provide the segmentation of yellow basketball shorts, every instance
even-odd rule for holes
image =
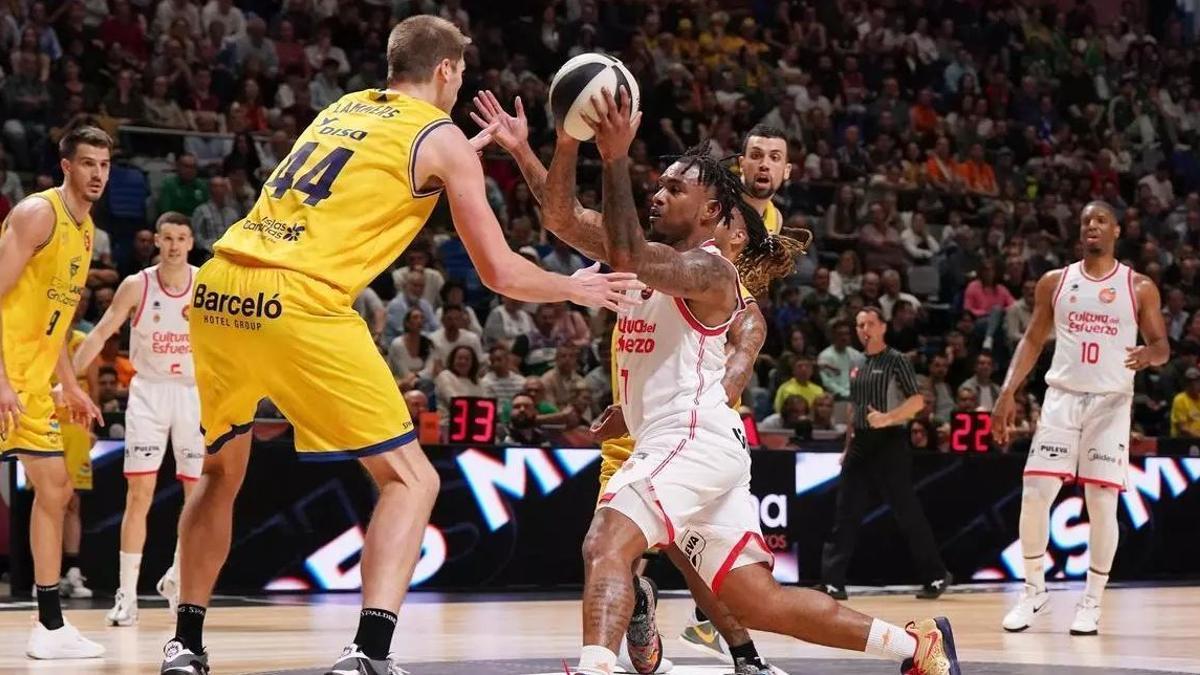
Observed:
[[[80,425],[63,422],[61,427],[63,455],[68,473],[76,490],[89,491],[93,489],[93,479],[90,453],[93,442],[92,437],[88,429]],[[57,413],[58,417],[63,420],[68,419],[67,411],[60,409]]]
[[[41,456],[61,456],[63,452],[63,438],[54,403],[49,390],[34,392],[17,390],[18,397],[24,408],[15,430],[10,429],[5,433],[0,435],[0,456],[10,458],[18,455]]]
[[[416,439],[416,432],[397,385],[361,317],[352,308],[352,297],[326,283],[290,270],[244,266],[218,256],[205,264],[198,273],[188,315],[201,411],[201,424],[209,454],[217,452],[229,439],[250,429],[259,400],[268,397],[293,425],[298,458],[308,461],[331,461],[360,458],[384,452]]]
[[[627,435],[601,442],[601,470],[599,479],[600,487],[598,498],[604,494],[609,481],[632,454],[635,444],[634,439]]]

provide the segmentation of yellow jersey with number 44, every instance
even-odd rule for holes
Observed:
[[[320,112],[297,140],[290,154],[283,159],[264,185],[258,199],[245,218],[231,226],[214,247],[215,252],[241,264],[293,270],[325,282],[353,297],[389,265],[417,234],[436,205],[440,188],[425,191],[414,180],[415,158],[421,142],[433,129],[451,122],[446,113],[430,103],[397,92],[374,89],[349,93]]]
[[[88,276],[94,232],[94,226],[89,214],[82,222],[75,220],[66,207],[59,189],[54,188],[30,195],[27,199],[45,199],[54,208],[55,222],[49,238],[32,256],[12,289],[0,301],[0,314],[3,318],[3,351],[9,381],[15,389],[35,393],[49,392],[54,369]],[[0,228],[0,232],[6,231],[10,224],[8,219]]]

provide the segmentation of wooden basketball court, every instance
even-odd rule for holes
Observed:
[[[899,624],[916,615],[944,614],[952,619],[964,675],[983,673],[1078,675],[1121,675],[1142,672],[1200,673],[1200,587],[1149,587],[1111,588],[1105,595],[1100,637],[1070,637],[1067,632],[1082,585],[1053,586],[1052,612],[1024,634],[1007,634],[999,628],[1000,619],[1020,589],[1010,585],[994,591],[962,586],[935,602],[916,601],[909,593],[853,596],[849,605]],[[414,675],[488,673],[510,675],[563,672],[561,660],[573,665],[579,650],[579,601],[575,594],[512,596],[415,593],[402,613],[393,645]],[[357,594],[224,599],[210,608],[205,635],[214,673],[323,672],[353,635],[358,609]],[[103,661],[33,662],[23,656],[34,609],[32,602],[10,603],[0,614],[0,673],[156,673],[162,646],[174,629],[164,603],[146,598],[141,603],[141,625],[131,628],[105,628],[102,621],[110,599],[91,600],[88,610],[69,603],[68,618],[89,636],[109,648]],[[755,636],[761,653],[784,666],[791,675],[840,673],[895,674],[898,666],[804,644],[794,640],[764,634]],[[703,661],[676,640],[692,603],[679,594],[664,594],[658,614],[668,657],[678,661],[676,675],[717,675],[731,669],[714,661]]]

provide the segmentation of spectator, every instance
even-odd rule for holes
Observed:
[[[305,48],[306,59],[311,70],[315,72],[323,69],[326,61],[333,60],[336,66],[336,74],[342,77],[350,74],[350,66],[345,53],[342,49],[332,43],[332,33],[328,26],[324,25],[317,30],[316,41]]]
[[[553,304],[548,303],[539,306],[533,316],[533,330],[517,337],[512,352],[521,358],[521,371],[527,375],[541,375],[550,369],[555,359],[555,352],[561,343],[554,329],[557,316],[557,311]]]
[[[541,265],[546,270],[567,276],[569,276],[582,269],[586,266],[582,258],[565,242],[556,237],[551,237],[552,251],[542,258]]]
[[[591,341],[591,332],[581,313],[573,309],[565,302],[551,303],[555,313],[554,335],[557,341],[562,344],[573,344],[581,349],[587,347]]]
[[[241,10],[233,5],[232,0],[209,0],[201,12],[201,20],[205,33],[215,21],[219,21],[224,29],[226,35],[234,39],[239,36],[246,30],[246,20]]]
[[[1175,343],[1181,340],[1187,327],[1189,315],[1185,308],[1186,297],[1180,288],[1170,288],[1166,294],[1166,303],[1162,310],[1164,320],[1170,340]]]
[[[864,362],[864,358],[861,352],[851,346],[852,332],[849,324],[844,321],[839,321],[834,324],[832,331],[832,343],[818,355],[817,363],[821,373],[821,380],[825,389],[839,400],[849,399],[851,373],[854,368],[861,367]]]
[[[921,345],[921,341],[917,325],[917,309],[909,302],[903,299],[894,301],[885,339],[888,345],[911,359],[915,359]]]
[[[545,387],[547,399],[558,409],[564,409],[570,402],[575,385],[583,382],[583,378],[579,373],[579,349],[571,343],[564,343],[557,348],[554,358],[554,367],[541,375],[542,382]]]
[[[1024,333],[1031,321],[1037,282],[1032,279],[1026,279],[1021,286],[1021,298],[1010,305],[1006,311],[1005,320],[1005,327],[1008,344],[1014,347],[1022,338]]]
[[[413,388],[404,393],[404,399],[410,416],[414,423],[418,424],[422,414],[428,412],[428,398],[424,392],[419,389]]]
[[[831,281],[831,273],[829,269],[824,267],[818,267],[813,273],[811,285],[800,289],[803,294],[801,304],[806,313],[821,323],[825,323],[831,318],[836,315],[842,301],[830,291]]]
[[[1185,374],[1186,388],[1173,398],[1170,414],[1170,428],[1172,437],[1195,438],[1200,438],[1200,370],[1192,366]]]
[[[546,436],[540,427],[536,402],[531,394],[522,392],[516,395],[512,402],[512,410],[502,444],[518,446],[539,447],[547,442]]]
[[[234,52],[236,61],[239,66],[243,66],[252,59],[256,59],[262,66],[263,72],[268,78],[274,78],[279,71],[279,58],[272,40],[266,37],[266,23],[262,18],[255,16],[247,20],[245,34],[236,40]]]
[[[478,381],[479,359],[476,351],[468,345],[457,345],[448,352],[445,368],[435,377],[435,392],[439,414],[448,415],[451,400],[456,397],[484,397],[485,393]]]
[[[956,169],[965,189],[980,196],[995,197],[999,195],[999,188],[993,168],[985,161],[983,145],[977,142],[971,145],[968,157],[965,161],[957,165]]]
[[[1000,388],[992,379],[994,367],[994,362],[991,354],[985,351],[976,356],[973,376],[960,385],[960,389],[970,389],[975,392],[976,406],[981,409],[990,412],[993,408],[1000,393]]]
[[[144,97],[143,107],[147,124],[154,127],[179,130],[187,129],[189,125],[188,121],[179,105],[169,94],[169,79],[165,76],[159,75],[153,79],[150,93]]]
[[[484,391],[484,395],[497,400],[503,415],[511,408],[512,399],[524,389],[525,378],[513,370],[514,358],[507,346],[498,343],[489,350],[489,370],[481,378],[480,383]]]
[[[388,317],[383,336],[385,342],[390,344],[395,337],[406,330],[410,310],[416,309],[422,316],[421,333],[426,334],[433,333],[441,325],[433,309],[423,296],[425,289],[425,276],[417,271],[412,271],[403,277],[402,291],[388,303],[387,310]]]
[[[155,264],[157,251],[154,238],[154,232],[147,229],[140,229],[134,235],[133,244],[119,269],[120,274],[122,278],[136,274],[142,270]]]
[[[780,412],[784,401],[791,395],[798,395],[802,397],[810,404],[818,396],[824,392],[823,388],[812,381],[813,371],[813,360],[806,356],[799,356],[794,361],[792,367],[792,378],[783,383],[776,392],[774,403],[774,412]]]
[[[211,253],[213,245],[226,231],[232,225],[242,217],[242,211],[234,206],[230,193],[230,187],[228,179],[218,176],[211,179],[209,183],[209,198],[192,212],[192,223],[197,247]]]
[[[101,365],[98,369],[98,375],[96,397],[96,402],[103,413],[123,413],[125,408],[125,397],[123,397],[115,368],[109,365]]]
[[[28,167],[32,165],[33,151],[46,135],[50,100],[50,92],[45,82],[38,77],[36,57],[28,52],[19,52],[14,58],[14,71],[3,83],[3,94],[7,115],[3,125],[4,141],[11,151],[18,167]]]
[[[843,300],[861,291],[863,277],[858,256],[854,250],[846,250],[841,253],[836,267],[830,275],[830,293]]]
[[[467,316],[462,305],[448,305],[443,308],[443,320],[441,328],[427,335],[434,346],[434,359],[444,367],[450,367],[449,358],[453,350],[459,346],[466,346],[471,348],[476,356],[476,361],[480,360],[483,354],[482,344],[479,335],[466,330]]]
[[[914,296],[901,290],[901,276],[895,269],[887,269],[880,276],[880,282],[884,293],[877,298],[878,304],[883,311],[883,315],[886,321],[891,321],[894,309],[899,302],[908,303],[914,310],[919,311],[922,303]],[[892,346],[900,348],[893,344]]]
[[[303,44],[296,37],[294,26],[291,21],[284,19],[279,22],[278,31],[278,38],[274,42],[280,72],[287,74],[295,73],[302,78],[307,78],[309,71],[308,63]]]
[[[395,285],[400,287],[408,277],[410,272],[418,272],[424,280],[421,293],[421,297],[427,301],[430,306],[435,308],[441,306],[441,296],[445,278],[438,270],[433,267],[430,253],[426,248],[417,246],[409,249],[405,254],[407,264],[392,272]]]
[[[831,249],[841,252],[855,247],[859,241],[860,225],[858,217],[858,197],[851,184],[843,184],[838,189],[835,202],[826,212],[824,223],[825,234]]]
[[[196,157],[185,152],[176,160],[176,173],[166,177],[160,186],[157,204],[159,212],[174,211],[187,214],[191,214],[209,198],[208,188],[204,181],[197,176],[198,167]]]
[[[845,434],[847,425],[834,419],[835,403],[833,396],[826,392],[816,398],[811,408],[813,436],[814,440],[827,440],[841,437]]]
[[[145,61],[149,54],[149,49],[145,31],[145,23],[143,18],[133,13],[129,0],[112,0],[112,14],[101,25],[99,31],[99,38],[108,49],[117,44],[124,53],[139,62]]]
[[[485,344],[503,344],[510,347],[519,336],[526,335],[533,331],[533,321],[531,316],[524,308],[524,303],[511,297],[501,296],[499,304],[491,310],[485,324],[483,333]]]
[[[761,422],[759,428],[765,431],[772,431],[795,430],[798,425],[809,417],[810,409],[809,403],[804,397],[797,394],[788,396],[783,402],[781,411],[770,415]]]
[[[338,81],[338,71],[339,65],[338,61],[332,58],[326,58],[322,64],[318,74],[309,87],[311,107],[315,110],[321,110],[340,99],[345,93]]]
[[[474,309],[466,304],[465,292],[465,286],[458,281],[452,280],[442,286],[440,307],[434,312],[440,322],[443,317],[443,308],[448,305],[457,305],[462,307],[466,315],[466,322],[465,329],[481,337],[483,336],[483,329],[478,320]]]
[[[929,232],[925,214],[920,212],[912,213],[908,226],[901,233],[901,241],[910,263],[915,264],[931,264],[942,248],[934,236]]]
[[[366,287],[357,296],[352,306],[364,321],[370,330],[373,341],[378,345],[382,345],[382,335],[386,320],[386,308],[379,296],[372,288]]]
[[[210,136],[188,135],[184,140],[184,148],[186,153],[194,156],[201,171],[209,174],[219,169],[232,148],[232,142],[227,138],[223,138],[215,135],[221,132],[218,115],[214,113],[198,112],[192,115],[196,129],[205,134],[214,134]]]
[[[132,363],[129,358],[120,352],[120,335],[114,333],[104,344],[96,362],[101,369],[107,367],[112,368],[115,374],[118,396],[122,399],[126,398],[129,386],[135,373]]]
[[[935,353],[929,359],[929,372],[922,382],[922,386],[927,386],[933,394],[933,416],[940,420],[948,420],[955,406],[954,389],[949,382],[948,378],[951,360],[947,354],[941,353]]]
[[[431,379],[435,366],[433,341],[421,334],[424,317],[420,309],[414,308],[404,313],[403,332],[389,341],[385,340],[388,345],[387,360],[390,370],[398,381],[414,386],[419,379]]]
[[[585,374],[584,379],[592,390],[592,400],[602,407],[613,403],[612,380],[613,352],[609,343],[602,343],[594,350],[597,355],[597,365]]]

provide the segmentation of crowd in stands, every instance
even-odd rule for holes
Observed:
[[[952,413],[991,408],[1011,355],[1030,317],[1035,282],[1042,273],[1078,258],[1078,215],[1086,201],[1102,198],[1115,207],[1122,226],[1118,257],[1159,284],[1173,351],[1169,364],[1137,374],[1134,418],[1137,434],[1200,436],[1200,64],[1195,17],[1177,13],[1170,3],[1015,0],[986,3],[956,0],[790,2],[695,0],[549,0],[498,3],[466,0],[70,0],[58,2],[2,0],[0,12],[4,157],[0,162],[0,212],[60,178],[54,144],[68,127],[86,120],[110,130],[119,141],[117,169],[104,202],[98,206],[94,270],[78,321],[82,328],[99,319],[120,279],[153,263],[156,251],[147,227],[162,210],[192,214],[200,263],[224,230],[243,215],[302,129],[343,92],[386,85],[385,41],[392,24],[414,13],[439,13],[473,37],[455,121],[473,134],[468,111],[475,91],[490,88],[508,107],[519,94],[530,117],[531,141],[547,164],[554,146],[547,85],[560,63],[581,52],[618,55],[638,79],[645,119],[632,151],[635,192],[644,203],[668,157],[701,142],[720,157],[738,154],[749,128],[766,122],[789,139],[791,169],[775,200],[790,227],[809,227],[817,238],[795,273],[758,299],[770,331],[744,404],[764,428],[823,434],[840,432],[851,371],[862,359],[851,324],[858,308],[878,304],[889,324],[888,341],[917,365],[927,405],[911,429],[914,446],[942,448]],[[412,405],[443,411],[453,395],[485,395],[500,399],[511,442],[535,442],[550,425],[586,442],[586,427],[611,399],[609,336],[615,317],[561,304],[532,306],[490,294],[474,274],[443,203],[417,242],[355,302]],[[510,158],[495,148],[483,156],[491,202],[512,248],[550,270],[568,274],[590,263],[541,228],[539,207]],[[105,409],[117,410],[130,370],[116,342],[105,353]],[[598,206],[598,164],[584,152],[578,197],[585,206]],[[1018,427],[1031,433],[1044,384],[1035,375],[1020,402]]]

